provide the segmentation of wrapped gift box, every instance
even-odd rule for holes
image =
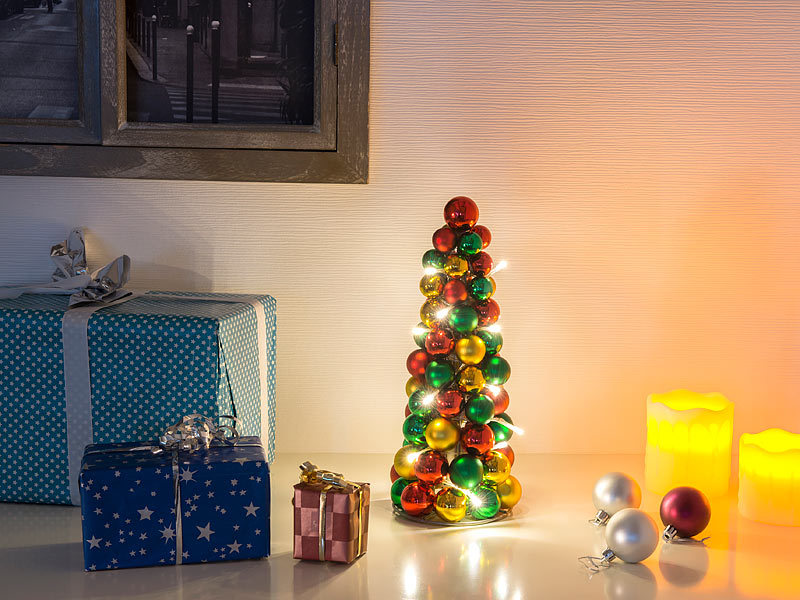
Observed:
[[[87,447],[80,474],[81,503],[85,570],[94,570],[259,558],[269,556],[269,470],[264,450],[258,437],[243,437],[234,445],[221,445],[217,442],[207,449],[178,453],[176,460],[169,450],[154,455],[151,444],[98,444]]]
[[[366,552],[369,515],[370,491],[369,484],[345,481],[340,474],[319,470],[312,463],[304,463],[302,481],[294,486],[294,534],[293,557],[299,559],[350,563]]]
[[[65,389],[64,343],[74,332],[65,331],[68,296],[27,294],[15,299],[0,299],[0,430],[14,435],[0,454],[0,501],[68,504],[78,502],[77,477],[84,445],[91,443],[108,443],[157,438],[161,426],[191,412],[215,416],[231,413],[242,421],[241,434],[262,436],[268,460],[272,460],[274,450],[276,301],[268,295],[230,297],[223,294],[187,294],[151,292],[123,303],[96,309],[88,318],[88,349],[89,397],[84,408],[69,404]],[[67,361],[82,360],[69,352]]]

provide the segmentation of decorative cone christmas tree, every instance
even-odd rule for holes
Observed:
[[[433,233],[433,248],[423,255],[422,262],[425,273],[420,282],[420,289],[426,300],[420,311],[422,322],[413,330],[414,340],[419,347],[408,356],[407,367],[411,375],[406,385],[408,401],[403,431],[405,442],[393,459],[391,495],[396,510],[402,514],[434,523],[467,524],[492,520],[506,513],[519,501],[522,486],[510,473],[515,456],[508,443],[514,431],[519,431],[506,413],[510,398],[503,387],[510,375],[510,365],[499,355],[503,341],[498,324],[500,308],[492,298],[496,288],[492,274],[504,266],[502,261],[496,268],[485,250],[491,240],[490,230],[478,224],[478,206],[468,197],[455,197],[444,208],[445,225]]]

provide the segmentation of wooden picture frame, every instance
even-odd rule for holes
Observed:
[[[124,0],[99,1],[98,13],[99,43],[86,46],[97,51],[100,107],[97,125],[101,139],[87,142],[37,143],[40,139],[33,135],[13,143],[0,143],[0,174],[190,180],[367,183],[368,170],[369,0],[317,0],[317,15],[315,92],[316,112],[315,122],[311,126],[288,125],[272,126],[179,124],[167,123],[128,123],[126,112],[126,100]],[[5,125],[0,121],[0,137]]]

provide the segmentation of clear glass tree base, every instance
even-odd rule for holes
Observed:
[[[485,525],[505,519],[511,515],[511,510],[501,510],[492,518],[478,520],[467,517],[457,522],[447,522],[442,520],[433,512],[423,516],[414,516],[410,515],[398,507],[393,505],[393,512],[397,518],[421,524],[433,526],[452,527],[465,527]]]

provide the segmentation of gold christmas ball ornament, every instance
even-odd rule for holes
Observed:
[[[512,509],[519,501],[522,494],[522,489],[518,480],[513,476],[509,476],[507,480],[497,485],[497,493],[501,502],[501,508],[506,509]]]
[[[393,463],[395,470],[400,477],[409,480],[416,480],[415,467],[416,460],[423,450],[420,446],[406,445],[399,449],[395,455]]]
[[[455,446],[459,439],[460,431],[450,420],[441,417],[435,419],[429,423],[425,431],[425,438],[429,447],[434,450],[445,451]]]
[[[463,258],[457,255],[450,255],[446,260],[444,268],[445,272],[451,277],[460,277],[466,273],[469,267],[468,262]]]
[[[442,274],[436,273],[434,274],[428,274],[423,276],[419,284],[420,290],[424,296],[431,298],[440,295],[446,282],[446,278]]]
[[[485,380],[482,372],[476,367],[470,366],[462,370],[459,376],[459,385],[462,390],[467,391],[474,391],[481,390],[485,384]]]
[[[407,381],[405,385],[405,390],[408,397],[409,397],[418,389],[422,386],[421,382],[414,377],[412,375]]]
[[[489,480],[494,483],[499,484],[508,480],[510,476],[511,465],[509,459],[503,454],[497,451],[491,451],[485,455],[483,460],[484,468],[484,478]]]
[[[465,517],[467,510],[467,497],[461,491],[450,488],[443,488],[437,495],[435,499],[434,506],[437,515],[443,520],[449,522],[457,522],[461,520]]]
[[[420,310],[420,318],[428,327],[432,327],[439,322],[439,318],[437,315],[441,310],[449,308],[447,304],[435,298],[430,298],[422,306]]]
[[[484,341],[476,335],[473,335],[468,337],[460,339],[456,344],[455,350],[458,357],[464,364],[471,365],[477,365],[482,361],[486,353],[486,347]]]

